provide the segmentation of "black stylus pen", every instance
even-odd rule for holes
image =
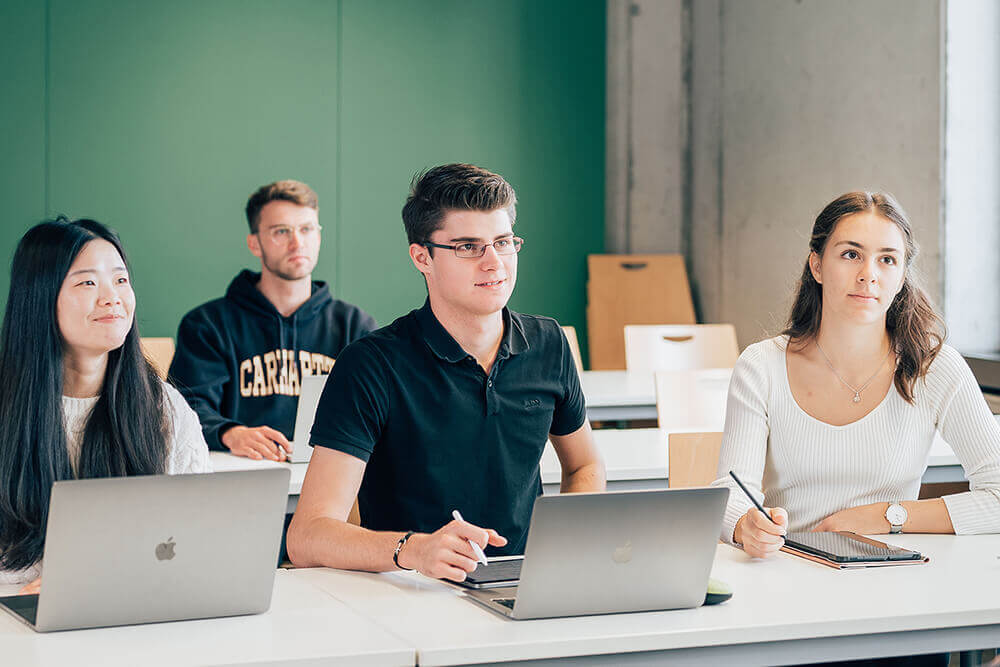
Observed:
[[[761,511],[770,521],[776,525],[778,525],[769,514],[753,496],[742,482],[731,469],[729,474],[739,486],[744,493],[751,501],[757,509]]]

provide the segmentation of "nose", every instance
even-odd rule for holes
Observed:
[[[301,245],[302,239],[301,232],[296,229],[292,229],[290,233],[290,237],[288,241],[288,245],[290,249],[297,249]]]
[[[122,300],[118,292],[110,285],[105,287],[104,287],[99,295],[99,301],[101,305],[110,306],[121,304]]]
[[[492,244],[486,244],[484,255],[480,258],[481,268],[498,267],[501,261],[500,256]]]
[[[860,269],[858,276],[858,282],[862,284],[867,282],[873,284],[877,283],[877,272],[873,263],[865,262]]]

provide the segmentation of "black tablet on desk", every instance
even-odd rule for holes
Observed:
[[[489,566],[478,565],[475,571],[468,574],[466,580],[457,584],[466,588],[481,589],[517,586],[519,582],[523,556],[489,558]]]
[[[849,566],[853,565],[866,566],[926,562],[926,557],[921,553],[885,543],[849,532],[810,532],[806,533],[788,533],[783,550],[815,560],[826,561],[837,566]]]

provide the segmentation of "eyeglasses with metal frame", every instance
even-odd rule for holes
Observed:
[[[464,242],[452,245],[448,245],[429,242],[421,243],[426,247],[440,248],[453,250],[456,256],[460,258],[480,258],[484,256],[487,246],[492,245],[497,255],[512,255],[519,252],[525,240],[519,237],[504,237],[488,243]]]

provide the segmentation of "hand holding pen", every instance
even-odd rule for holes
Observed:
[[[398,554],[398,563],[400,567],[417,570],[428,577],[446,579],[459,582],[464,581],[468,573],[474,571],[478,567],[480,556],[482,561],[486,560],[482,549],[489,545],[500,547],[507,544],[507,540],[492,529],[483,528],[462,520],[460,515],[431,534],[416,533],[411,536]]]
[[[733,538],[737,544],[742,544],[744,551],[753,558],[765,558],[774,554],[783,546],[788,523],[788,516],[786,510],[782,508],[763,508],[738,477],[731,470],[730,475],[755,506],[746,512],[738,521],[735,528]]]

